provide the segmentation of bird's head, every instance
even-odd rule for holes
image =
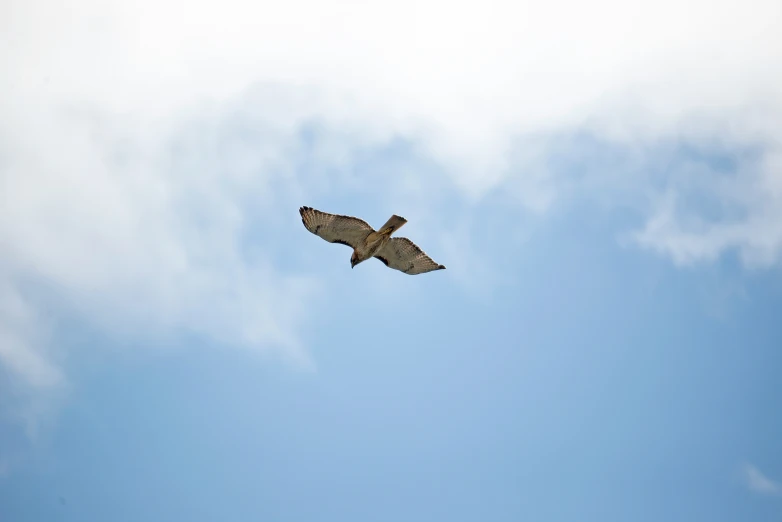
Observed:
[[[360,262],[358,258],[357,253],[356,254],[355,250],[351,256],[350,262],[351,264],[351,268],[354,268]]]

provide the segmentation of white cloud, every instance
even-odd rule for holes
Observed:
[[[758,493],[775,496],[782,496],[782,483],[777,482],[769,478],[753,465],[747,463],[744,465],[743,472],[747,487]]]
[[[287,354],[303,357],[295,333],[308,284],[281,273],[269,260],[247,261],[242,236],[261,215],[273,220],[278,182],[299,195],[312,191],[293,176],[297,128],[314,117],[349,143],[332,143],[319,153],[324,160],[344,166],[353,147],[401,134],[443,166],[452,182],[473,198],[505,182],[518,191],[524,204],[542,212],[557,199],[557,184],[546,176],[547,137],[578,128],[641,149],[657,139],[718,137],[729,142],[756,144],[766,151],[760,170],[736,181],[737,191],[727,195],[747,213],[729,225],[694,231],[685,227],[679,213],[662,206],[640,236],[642,243],[684,261],[711,258],[727,248],[740,248],[748,261],[761,263],[778,258],[782,235],[776,227],[781,200],[777,148],[782,138],[782,39],[778,27],[782,6],[777,0],[626,3],[617,0],[536,2],[368,1],[214,2],[9,0],[0,5],[0,57],[6,73],[0,76],[0,261],[2,360],[37,386],[50,386],[62,379],[46,339],[36,339],[40,303],[25,290],[30,282],[46,281],[70,307],[109,329],[185,327],[227,342],[257,346],[280,345]],[[269,86],[253,102],[248,128],[264,127],[266,133],[248,141],[236,136],[224,143],[203,130],[211,114],[233,110],[235,100],[256,86]]]
[[[12,74],[6,81],[13,92],[35,101],[52,98],[87,100],[115,110],[169,112],[172,106],[185,106],[202,96],[220,98],[239,92],[253,81],[280,82],[284,85],[312,85],[349,98],[351,106],[324,102],[323,91],[303,103],[328,116],[331,123],[359,122],[364,127],[415,132],[439,158],[461,168],[454,173],[475,189],[496,179],[513,135],[579,125],[591,117],[605,132],[621,130],[620,136],[667,134],[690,113],[721,113],[765,102],[770,110],[780,110],[779,84],[782,79],[782,40],[775,23],[782,15],[780,2],[759,0],[747,3],[698,1],[682,4],[671,0],[628,4],[617,0],[536,2],[365,1],[321,2],[297,0],[285,4],[231,0],[217,4],[198,0],[183,7],[179,2],[73,2],[65,5],[49,0],[7,3]],[[295,126],[296,114],[285,113],[279,117]],[[749,116],[743,116],[730,126],[749,126]]]
[[[668,255],[679,265],[690,265],[700,262],[714,260],[726,250],[736,250],[747,267],[767,267],[777,264],[782,253],[782,160],[782,150],[765,151],[760,164],[745,162],[737,173],[729,179],[725,180],[707,170],[701,173],[697,193],[713,193],[727,218],[712,219],[702,216],[694,205],[687,205],[687,189],[676,190],[675,183],[655,207],[653,214],[635,238],[642,245]]]
[[[29,347],[40,334],[42,327],[42,320],[36,312],[9,283],[0,281],[0,359],[14,372],[37,387],[47,387],[55,385],[62,379],[59,371],[45,356]]]
[[[273,142],[250,136],[249,143],[234,140],[222,145],[218,122],[207,122],[192,136],[175,128],[149,142],[130,118],[103,119],[101,113],[75,111],[65,117],[40,118],[34,132],[3,133],[3,168],[0,177],[4,189],[0,215],[0,242],[3,246],[0,281],[0,359],[31,386],[44,389],[62,384],[63,376],[46,335],[47,325],[38,310],[54,300],[70,314],[85,318],[112,333],[152,339],[173,329],[200,334],[222,344],[260,349],[276,348],[279,355],[306,365],[312,364],[297,335],[307,299],[317,287],[315,281],[281,272],[263,252],[251,252],[245,237],[259,227],[247,217],[260,218],[279,210],[268,190],[270,167],[285,171],[284,159],[273,148],[285,148],[292,138],[276,131]]]

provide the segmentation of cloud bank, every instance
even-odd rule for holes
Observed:
[[[62,380],[45,312],[49,299],[111,331],[169,331],[180,327],[227,343],[255,347],[277,346],[287,356],[306,360],[297,331],[305,316],[299,304],[312,289],[311,279],[276,265],[263,249],[250,256],[245,249],[247,235],[261,219],[274,220],[286,202],[275,196],[283,185],[294,207],[332,180],[302,179],[295,166],[301,127],[316,120],[333,136],[317,154],[335,172],[350,162],[353,151],[402,136],[447,173],[443,182],[455,187],[469,205],[494,189],[512,188],[520,205],[543,214],[574,181],[561,179],[550,169],[561,136],[579,132],[634,153],[635,173],[656,165],[659,177],[625,181],[648,200],[646,225],[636,234],[637,243],[685,264],[713,260],[729,249],[738,250],[749,266],[777,264],[782,243],[782,90],[782,38],[778,29],[782,6],[778,1],[598,2],[319,2],[155,2],[11,0],[0,6],[0,56],[6,72],[0,79],[0,249],[0,360],[33,387],[52,387]],[[739,157],[719,183],[712,183],[720,171],[705,163],[660,167],[653,155],[670,140],[756,153]],[[722,211],[714,221],[689,202],[707,193]],[[250,91],[263,93],[242,106]]]

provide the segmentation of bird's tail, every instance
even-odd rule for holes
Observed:
[[[378,231],[378,234],[389,235],[389,236],[394,232],[403,226],[407,221],[406,219],[397,215],[393,215]]]

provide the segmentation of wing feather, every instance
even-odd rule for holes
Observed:
[[[399,237],[391,239],[374,255],[390,268],[398,270],[410,275],[414,275],[436,270],[445,269],[446,267],[433,261],[425,252],[408,238]]]
[[[299,209],[303,224],[307,230],[329,242],[343,244],[355,248],[363,243],[369,234],[375,230],[369,224],[362,220],[354,217],[326,213],[309,207],[304,206]]]

